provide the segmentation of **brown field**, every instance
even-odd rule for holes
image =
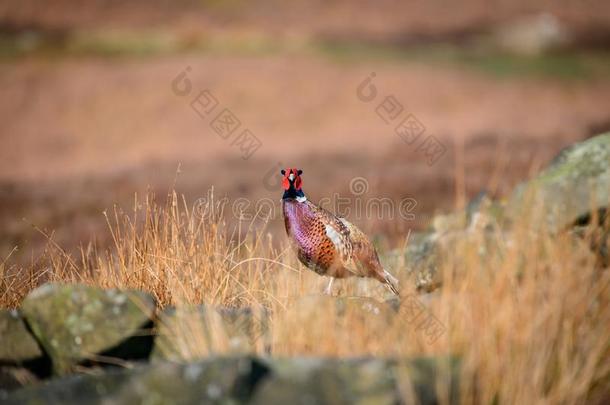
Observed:
[[[567,144],[610,128],[606,102],[610,97],[610,58],[594,50],[605,37],[610,16],[605,2],[592,2],[590,7],[521,3],[487,5],[470,0],[454,11],[423,3],[385,4],[333,2],[325,7],[296,1],[288,8],[271,1],[254,6],[239,1],[219,2],[137,2],[109,8],[103,0],[76,5],[60,0],[44,11],[28,1],[0,7],[0,119],[2,123],[0,157],[0,252],[4,257],[17,246],[12,258],[25,263],[38,256],[46,241],[33,227],[52,233],[55,241],[70,251],[94,238],[101,248],[110,242],[102,212],[115,206],[130,207],[136,193],[143,195],[149,188],[162,195],[175,187],[191,204],[213,186],[218,196],[250,199],[253,215],[256,201],[267,198],[277,201],[281,192],[260,184],[282,165],[298,166],[305,171],[305,190],[316,202],[336,192],[345,196],[352,178],[364,176],[369,185],[366,198],[416,199],[415,220],[355,219],[365,229],[388,238],[390,245],[400,245],[407,229],[422,229],[434,212],[450,209],[484,189],[500,197]],[[502,53],[478,54],[459,44],[477,43],[479,37],[500,23],[543,10],[553,12],[573,33],[581,47],[574,53],[535,57],[508,56]],[[220,137],[188,105],[202,89],[209,89],[223,107],[231,110],[262,142],[262,147],[245,162],[238,148]],[[436,136],[448,149],[443,158],[430,167],[416,145],[408,145],[374,112],[381,99],[391,94],[426,127],[425,135]],[[171,81],[187,66],[191,67],[192,94],[183,98],[172,93]],[[368,104],[356,98],[357,86],[373,71],[379,98]],[[270,230],[281,233],[281,222],[275,215]],[[347,24],[346,14],[362,20],[361,25]]]
[[[601,80],[567,82],[555,79],[509,78],[501,80],[468,71],[419,64],[364,61],[348,65],[323,58],[278,55],[255,57],[225,56],[175,56],[110,62],[90,57],[56,61],[22,60],[0,64],[0,82],[5,96],[0,99],[0,115],[4,124],[0,164],[2,195],[0,220],[5,230],[0,245],[5,253],[18,245],[20,249],[15,257],[27,257],[43,243],[31,225],[55,232],[55,241],[68,248],[92,237],[107,242],[106,226],[101,213],[116,203],[129,208],[136,192],[143,196],[148,187],[163,194],[174,187],[192,203],[214,185],[217,194],[256,201],[265,197],[279,202],[280,191],[264,186],[263,178],[284,165],[303,167],[306,192],[316,201],[335,192],[346,195],[352,177],[365,177],[369,183],[368,197],[387,197],[395,201],[409,197],[417,200],[416,221],[363,221],[359,224],[396,240],[409,228],[420,229],[435,211],[454,208],[456,196],[456,166],[463,170],[464,184],[460,185],[469,197],[486,188],[502,196],[517,182],[525,179],[533,166],[544,164],[564,146],[589,135],[609,118],[604,101],[610,98],[610,83]],[[173,95],[170,81],[187,66],[192,66],[193,89],[210,89],[222,105],[228,107],[264,144],[250,159],[243,161],[239,149],[220,137],[190,107],[191,98]],[[365,104],[356,97],[356,87],[372,71],[377,72],[379,94],[392,94],[448,148],[443,158],[431,167],[416,146],[404,143],[375,112],[375,103]],[[281,221],[276,215],[273,229],[280,232]]]

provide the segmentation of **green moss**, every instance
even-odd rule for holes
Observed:
[[[574,145],[561,152],[553,161],[551,165],[530,181],[519,186],[511,196],[509,205],[512,217],[515,218],[542,204],[543,217],[538,219],[544,219],[549,230],[554,231],[564,229],[590,213],[591,208],[599,209],[607,206],[610,199],[610,133],[606,133]]]
[[[538,55],[521,55],[490,49],[482,49],[475,46],[459,46],[441,42],[422,45],[404,46],[381,44],[367,44],[345,41],[341,42],[319,43],[312,48],[318,52],[340,62],[354,62],[371,60],[393,62],[411,62],[429,64],[440,66],[457,66],[478,71],[498,77],[513,77],[518,76],[547,77],[565,79],[586,79],[605,76],[610,74],[610,53],[597,51],[579,52],[557,52]]]
[[[154,303],[151,297],[139,291],[130,291],[120,292],[113,290],[105,290],[82,285],[45,284],[32,292],[25,299],[22,306],[22,311],[35,336],[51,358],[56,373],[62,374],[70,371],[73,365],[112,348],[133,335],[150,320],[154,309]]]
[[[31,336],[17,310],[0,310],[0,363],[7,363],[16,364],[42,356],[42,353],[35,339]]]

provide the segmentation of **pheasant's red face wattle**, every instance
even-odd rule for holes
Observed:
[[[282,171],[283,176],[282,183],[284,190],[289,190],[291,182],[293,182],[295,190],[301,190],[302,185],[302,181],[300,175],[302,171],[295,168],[288,168]]]

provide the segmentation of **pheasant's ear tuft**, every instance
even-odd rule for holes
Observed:
[[[283,174],[282,182],[282,186],[284,189],[285,190],[289,190],[290,188],[290,184],[291,182],[289,178],[290,170],[291,169],[286,170],[282,169],[281,172],[282,176]]]
[[[297,190],[301,190],[302,185],[302,181],[300,175],[302,174],[302,170],[293,169],[293,173],[296,173],[296,175],[294,183],[294,188]]]

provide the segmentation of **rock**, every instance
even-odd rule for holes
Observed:
[[[610,229],[607,220],[610,202],[610,132],[566,148],[535,178],[518,186],[505,204],[494,201],[481,194],[473,199],[463,212],[435,216],[431,224],[431,230],[411,234],[407,248],[390,252],[381,259],[390,269],[400,269],[411,277],[418,291],[431,292],[441,284],[439,265],[447,253],[471,244],[478,246],[479,255],[483,256],[492,249],[500,247],[511,239],[510,225],[519,222],[525,216],[534,229],[546,228],[554,233],[589,223],[596,213],[600,227],[591,243],[591,249],[597,254],[599,263],[603,266],[608,264],[608,244]]]
[[[73,366],[87,360],[97,360],[98,356],[126,358],[137,358],[146,356],[151,347],[152,337],[147,337],[142,329],[150,324],[155,307],[152,297],[145,293],[133,290],[124,291],[112,290],[105,290],[83,285],[46,284],[29,293],[22,305],[22,312],[37,339],[51,359],[55,373],[63,374],[72,370]]]
[[[273,373],[260,384],[252,399],[253,404],[279,403],[308,404],[318,403],[333,404],[353,403],[358,404],[384,404],[407,403],[435,404],[440,402],[435,385],[438,376],[448,383],[450,402],[457,403],[458,384],[458,362],[450,359],[444,360],[425,358],[406,361],[395,361],[379,359],[342,359],[294,358],[296,359],[274,360],[270,361]],[[446,367],[446,374],[442,374]]]
[[[557,232],[565,229],[592,216],[592,210],[602,211],[610,205],[610,133],[606,133],[568,147],[559,154],[546,169],[533,179],[519,186],[512,195],[509,202],[510,216],[516,221],[521,215],[526,215],[533,220],[541,219],[537,222],[533,221],[534,226],[544,226],[552,232]]]
[[[207,357],[214,354],[263,352],[268,349],[268,314],[263,308],[216,308],[205,306],[190,307],[168,308],[161,313],[158,323],[156,340],[152,355],[153,360],[190,361]]]
[[[213,358],[205,361],[187,364],[182,364],[163,362],[138,366],[131,369],[111,370],[98,375],[88,375],[70,376],[52,381],[42,386],[23,388],[8,395],[3,399],[3,404],[83,404],[130,404],[134,403],[145,404],[183,404],[206,403],[243,403],[251,396],[258,384],[269,372],[268,366],[262,361],[250,357],[230,358]]]
[[[139,369],[135,368],[130,370],[118,369],[112,369],[101,374],[83,374],[71,375],[53,379],[44,384],[29,386],[10,392],[0,392],[0,402],[5,405],[14,404],[32,405],[45,404],[101,404],[103,396],[117,391],[125,383],[129,373],[137,373]]]
[[[379,359],[371,359],[352,361],[343,361],[326,359],[297,358],[272,361],[274,371],[271,377],[261,383],[260,389],[256,392],[252,401],[253,404],[285,403],[300,404],[314,404],[318,403],[331,404],[356,403],[393,404],[398,402],[399,395],[395,385],[392,370],[387,361]]]
[[[35,383],[39,380],[30,370],[22,367],[16,367],[0,366],[0,400],[2,400],[3,395],[8,395],[7,392]]]
[[[610,266],[610,222],[605,222],[610,220],[607,212],[603,210],[601,218],[605,218],[602,220],[600,219],[602,225],[592,229],[587,225],[577,225],[571,230],[571,234],[574,238],[575,243],[587,243],[589,249],[595,256],[596,266],[599,268],[605,268]]]
[[[546,12],[527,16],[500,25],[492,37],[495,41],[496,45],[502,49],[518,54],[531,55],[537,55],[566,46],[571,42],[570,34],[558,18]]]
[[[470,202],[464,211],[445,214],[435,215],[431,223],[430,230],[421,232],[411,232],[406,249],[397,249],[388,253],[381,259],[390,269],[398,269],[397,274],[404,273],[412,280],[418,292],[432,292],[443,283],[439,268],[447,254],[461,248],[465,244],[473,244],[478,247],[479,255],[484,256],[494,247],[498,247],[498,240],[502,240],[501,234],[506,222],[505,213],[505,208],[501,203],[491,200],[483,191]]]
[[[153,403],[157,404],[226,403],[288,403],[293,404],[326,403],[411,403],[432,404],[442,402],[437,391],[437,383],[443,381],[449,403],[457,403],[459,360],[448,358],[420,358],[408,360],[300,358],[262,360],[250,357],[221,357],[185,364],[162,362],[137,366],[131,369],[111,369],[99,374],[77,375],[54,379],[43,385],[23,388],[11,393],[0,393],[0,400],[5,404],[110,404]]]
[[[434,404],[443,403],[448,400],[449,403],[459,403],[459,386],[461,363],[458,357],[422,357],[397,363],[394,367],[394,372],[397,377],[397,384],[403,393],[402,398],[404,398],[404,392],[409,390],[409,383],[412,388],[412,392],[418,403],[423,404]],[[441,391],[446,398],[439,398],[438,387],[434,382],[441,382]],[[404,381],[406,376],[410,382]],[[402,401],[405,402],[416,402],[414,401]]]
[[[395,270],[398,276],[404,281],[405,277],[400,276],[400,273],[406,274],[409,279],[413,282],[417,290],[432,291],[440,285],[440,278],[439,269],[442,253],[441,245],[439,245],[437,232],[412,232],[410,236],[408,244],[405,249],[397,249],[387,253],[382,258],[382,262],[388,267]]]
[[[12,364],[17,365],[44,356],[37,342],[27,329],[17,310],[8,310],[0,309],[0,364]]]

